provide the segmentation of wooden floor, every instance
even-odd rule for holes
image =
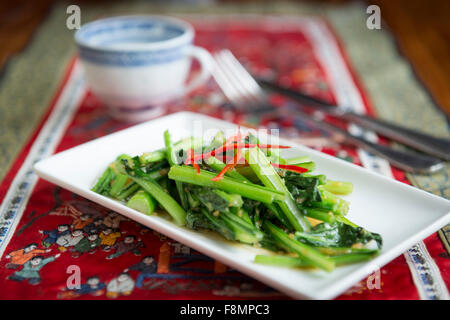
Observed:
[[[450,1],[446,0],[425,1],[421,0],[373,0],[368,2],[379,5],[381,9],[381,15],[396,37],[402,52],[411,62],[418,76],[430,91],[435,100],[446,113],[450,116],[450,92],[449,88],[450,74]],[[47,14],[51,3],[58,0],[1,0],[0,5],[0,71],[8,58],[23,49],[33,33]],[[346,0],[328,0],[332,2],[346,2]],[[78,4],[81,1],[73,1]],[[89,2],[85,0],[81,2]]]

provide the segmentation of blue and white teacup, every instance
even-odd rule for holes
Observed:
[[[210,77],[212,63],[210,54],[204,49],[193,45],[194,29],[189,23],[171,17],[153,16],[125,16],[115,17],[98,20],[85,24],[75,35],[75,39],[88,83],[94,95],[109,107],[113,116],[122,120],[139,121],[155,117],[164,112],[164,106],[167,102],[184,95],[201,85]],[[191,66],[191,57],[199,61],[201,68],[195,78],[186,83]]]

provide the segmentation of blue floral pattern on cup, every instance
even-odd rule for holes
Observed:
[[[166,63],[183,58],[186,54],[186,50],[188,49],[188,44],[174,49],[173,48],[151,52],[135,52],[131,51],[127,52],[106,52],[82,47],[78,50],[81,58],[92,63],[123,67],[130,66],[141,66],[146,65]]]
[[[87,28],[81,29],[76,35],[76,40],[79,47],[79,53],[81,58],[86,61],[96,64],[125,67],[130,66],[139,66],[166,63],[182,58],[186,55],[186,51],[192,43],[192,37],[187,36],[184,42],[175,47],[166,48],[162,48],[158,50],[145,50],[146,45],[151,45],[158,42],[170,40],[182,36],[187,31],[180,26],[167,24],[168,21],[155,19],[154,21],[148,21],[148,18],[136,16],[136,17],[113,18],[90,23]],[[114,50],[119,46],[125,46],[131,48],[128,50]]]

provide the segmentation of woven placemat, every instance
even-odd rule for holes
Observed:
[[[152,5],[145,1],[128,1],[109,4],[107,9],[102,5],[82,4],[81,9],[82,23],[104,16],[126,14],[166,14],[177,15],[197,13],[231,14],[248,13],[279,15],[322,15],[328,18],[345,48],[356,74],[360,78],[378,116],[412,128],[420,129],[440,137],[449,137],[448,122],[446,117],[438,108],[422,85],[416,78],[410,65],[399,53],[394,40],[385,26],[380,30],[367,30],[365,8],[360,4],[337,5],[302,3],[297,4],[276,2],[263,4],[227,5],[205,5],[201,6],[173,4],[163,5]],[[59,3],[53,7],[50,14],[36,33],[25,51],[10,60],[0,79],[0,146],[0,181],[4,176],[12,162],[35,129],[56,90],[64,69],[75,52],[73,40],[73,31],[66,28],[66,9],[69,4]],[[443,197],[450,199],[449,164],[444,171],[431,175],[407,175],[415,186]]]

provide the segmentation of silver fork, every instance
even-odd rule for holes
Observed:
[[[331,138],[340,143],[345,142],[354,145],[386,159],[393,165],[405,171],[415,173],[430,173],[435,172],[443,168],[444,164],[441,160],[430,156],[392,149],[392,148],[374,143],[340,128],[323,121],[315,115],[310,115],[296,109],[284,109],[273,107],[270,103],[267,95],[255,80],[240,63],[229,50],[222,50],[213,54],[215,65],[212,75],[228,100],[240,111],[251,114],[253,112],[260,114],[267,112],[275,112],[282,116],[287,116],[299,120],[305,120],[317,127],[331,133]]]

